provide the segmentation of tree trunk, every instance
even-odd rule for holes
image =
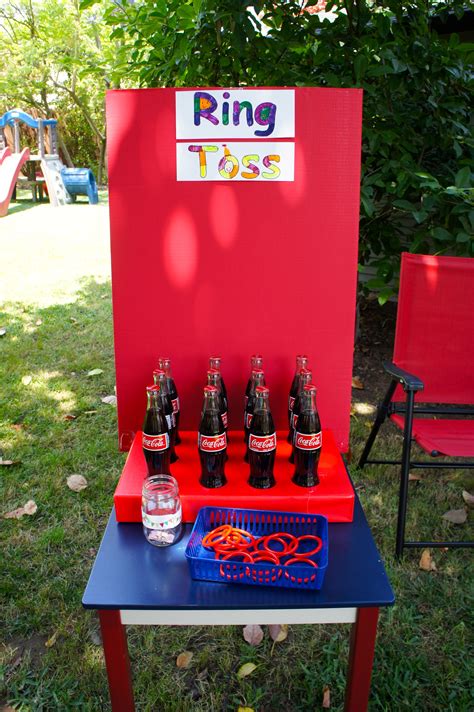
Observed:
[[[103,138],[100,145],[100,152],[98,166],[98,170],[97,181],[98,185],[102,185],[103,179],[103,175],[105,167],[106,142],[106,138]]]
[[[62,137],[62,135],[60,131],[58,131],[58,144],[64,158],[68,167],[74,167],[71,157],[64,141]]]

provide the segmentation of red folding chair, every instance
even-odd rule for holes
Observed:
[[[442,460],[412,461],[411,446],[413,440],[434,458],[441,457],[474,457],[474,324],[474,259],[468,258],[426,256],[403,253],[393,362],[384,363],[384,368],[392,379],[384,400],[379,406],[376,419],[359,462],[360,469],[366,464],[401,464],[401,474],[395,556],[400,557],[405,547],[473,547],[474,542],[451,541],[447,542],[405,541],[405,531],[409,470],[424,468],[474,468],[474,462],[453,463]],[[387,417],[403,431],[402,460],[368,459],[373,444],[380,428]]]

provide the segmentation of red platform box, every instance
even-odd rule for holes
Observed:
[[[353,517],[354,491],[331,430],[324,430],[322,452],[318,471],[320,482],[318,486],[306,489],[293,484],[291,478],[295,467],[287,461],[292,447],[286,442],[286,431],[277,432],[278,442],[274,472],[277,483],[273,488],[259,491],[247,485],[249,467],[243,460],[245,449],[242,430],[229,432],[228,460],[225,469],[228,482],[223,488],[207,489],[199,484],[200,468],[197,447],[197,432],[187,431],[181,433],[182,442],[177,449],[179,460],[173,464],[171,470],[179,485],[183,511],[183,521],[193,522],[202,506],[221,506],[243,508],[257,508],[321,514],[327,517],[330,522],[351,522]],[[147,471],[141,440],[142,433],[138,432],[135,437],[114,496],[116,513],[118,522],[141,522],[141,490]]]

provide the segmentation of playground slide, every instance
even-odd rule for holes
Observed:
[[[30,152],[27,147],[20,153],[15,153],[8,155],[4,153],[10,149],[6,149],[2,153],[2,159],[0,165],[0,218],[7,215],[9,203],[16,184],[16,181],[22,166],[29,158]]]

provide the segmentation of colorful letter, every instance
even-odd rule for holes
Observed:
[[[206,92],[198,92],[200,91],[194,93],[194,122],[195,126],[199,126],[201,122],[201,117],[205,118],[215,125],[218,125],[219,121],[213,114],[213,113],[217,107],[217,100],[210,94]]]
[[[237,101],[234,101],[233,106],[233,122],[234,126],[238,126],[240,123],[240,113],[245,107],[246,111],[246,118],[248,127],[253,125],[253,120],[252,111],[253,113],[252,105],[249,101],[245,101],[241,102]]]
[[[277,108],[276,105],[270,102],[263,102],[256,107],[255,112],[255,119],[258,124],[262,126],[267,126],[266,131],[255,130],[255,135],[260,136],[268,136],[273,132],[275,125],[276,112]]]
[[[230,154],[229,149],[224,145],[224,157],[220,160],[218,168],[219,172],[222,177],[226,179],[230,179],[234,178],[238,171],[239,167],[239,163],[236,157]]]
[[[270,169],[271,173],[263,171],[262,173],[262,177],[268,179],[274,179],[278,178],[281,172],[278,166],[273,165],[272,161],[277,163],[280,162],[280,156],[276,154],[271,154],[263,158],[263,163],[265,167]]]
[[[242,171],[241,174],[245,179],[254,179],[258,177],[260,173],[259,168],[253,163],[251,161],[259,162],[259,156],[256,154],[248,154],[243,157],[242,160],[243,165],[247,168],[250,168],[251,172]]]
[[[206,178],[207,174],[207,169],[206,152],[218,152],[218,146],[212,145],[192,145],[187,147],[190,152],[195,152],[199,153],[199,158],[200,174],[201,178]]]

